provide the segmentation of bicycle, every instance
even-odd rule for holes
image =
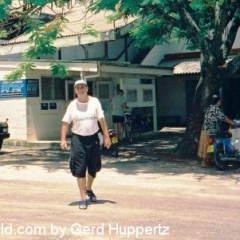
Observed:
[[[136,116],[133,114],[129,112],[126,112],[125,115],[125,137],[127,142],[131,143],[135,141],[136,139],[140,139],[141,138],[141,134],[142,130],[141,131],[142,125],[142,121],[137,121]]]

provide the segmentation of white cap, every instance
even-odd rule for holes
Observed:
[[[81,84],[87,85],[87,84],[86,80],[82,79],[78,80],[76,80],[74,84],[74,87],[76,87],[76,85]]]

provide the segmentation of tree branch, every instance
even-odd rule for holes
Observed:
[[[230,61],[228,62],[227,67],[228,77],[230,77],[237,73],[240,69],[240,53]]]
[[[235,17],[233,18],[231,26],[228,34],[226,39],[223,43],[222,47],[221,47],[223,54],[224,59],[226,59],[229,54],[231,50],[237,35],[239,27],[240,27],[240,9],[239,7],[235,13]]]
[[[198,26],[193,16],[194,16],[192,11],[190,7],[189,6],[189,1],[187,0],[180,0],[176,2],[180,3],[178,5],[178,9],[183,20],[186,24],[186,26],[190,26],[190,30],[198,36],[201,31],[201,30]]]

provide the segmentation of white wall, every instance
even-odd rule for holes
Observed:
[[[165,58],[163,57],[167,54],[173,54],[191,52],[195,52],[188,49],[185,41],[179,42],[173,42],[172,40],[172,42],[161,45],[158,45],[154,46],[146,57],[141,64],[144,65],[154,65],[152,66],[158,65],[161,60]],[[233,48],[240,48],[240,30],[237,35],[234,43]]]
[[[9,128],[10,138],[12,139],[16,139],[27,140],[27,124],[26,103],[26,98],[18,97],[20,98],[0,98],[0,119],[1,121],[6,119],[7,118],[9,119],[8,124],[9,124]]]
[[[239,30],[236,37],[233,47],[234,48],[240,48],[240,30]]]
[[[37,140],[60,139],[60,134],[61,120],[66,109],[66,100],[51,100],[45,101],[41,100],[41,81],[39,80],[39,85],[40,93],[39,97],[26,97],[4,98],[0,98],[0,121],[5,120],[7,117],[9,120],[9,130],[11,139],[20,140]],[[41,79],[41,75],[48,76],[51,74],[46,71],[39,71],[35,70],[35,71],[28,74],[26,78],[30,79]],[[41,110],[41,103],[51,103],[53,102],[57,104],[57,109],[50,110]],[[0,77],[3,78],[3,75],[7,74],[11,70],[6,70],[4,71],[0,71]]]
[[[67,60],[86,59],[95,59],[99,58],[100,59],[105,57],[104,42],[96,42],[98,43],[90,44],[84,44],[82,47],[81,45],[64,48],[61,49],[62,53],[62,60]],[[123,38],[113,41],[109,41],[107,44],[108,50],[108,57],[109,59],[113,59],[117,58],[121,54],[124,49],[124,40]],[[128,50],[129,51],[128,55],[130,59],[131,58],[136,49],[132,44]],[[119,60],[120,61],[125,61],[125,53],[124,53]],[[129,38],[128,41],[130,41]]]
[[[28,140],[37,140],[35,139],[41,140],[60,139],[61,120],[66,109],[66,105],[65,101],[57,100],[59,101],[42,101],[38,98],[27,98],[27,128]],[[57,109],[51,110],[50,109],[46,110],[41,110],[40,104],[43,102],[47,102],[48,103],[53,102],[57,104]]]
[[[13,98],[0,98],[0,121],[5,120],[7,117],[9,120],[9,130],[11,139],[21,139],[25,140],[27,139],[26,122],[27,117],[26,114],[26,98],[22,97],[17,97]],[[6,69],[0,71],[0,81],[3,81],[5,76],[13,69]]]
[[[124,96],[126,100],[127,104],[130,108],[130,110],[133,108],[138,108],[151,107],[152,109],[153,119],[154,127],[154,131],[157,131],[157,113],[156,109],[155,86],[155,82],[156,81],[152,80],[152,84],[142,84],[140,83],[140,79],[123,79],[123,85],[122,87],[124,91]],[[150,101],[145,101],[143,96],[144,90],[151,91],[152,93],[152,100]],[[136,91],[137,95],[136,101],[130,101],[128,98],[129,91]]]
[[[151,65],[155,66],[159,64],[159,62],[163,59],[166,54],[173,54],[185,52],[193,52],[191,51],[186,49],[186,45],[185,42],[175,43],[177,42],[173,42],[168,44],[158,45],[154,46],[146,57],[141,64],[144,65]]]
[[[60,132],[61,120],[66,109],[66,100],[42,100],[41,81],[39,80],[39,97],[27,97],[27,128],[28,140],[37,140],[60,139]],[[50,76],[50,72],[41,70],[36,70],[33,72],[28,73],[27,78],[31,79],[41,79],[41,76]],[[51,109],[45,110],[41,110],[41,103],[57,103],[57,109],[49,110]]]

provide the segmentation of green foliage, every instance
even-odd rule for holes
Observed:
[[[124,13],[125,17],[129,15],[135,15],[142,19],[142,22],[135,26],[130,35],[135,38],[137,41],[138,46],[149,47],[159,43],[160,44],[171,39],[185,40],[191,49],[198,49],[202,45],[203,41],[209,41],[215,33],[220,31],[224,32],[227,25],[231,21],[231,17],[226,19],[227,14],[230,16],[237,7],[239,8],[239,4],[237,0],[230,1],[224,0],[193,0],[189,1],[185,0],[138,0],[134,1],[130,0],[113,1],[103,0],[98,0],[94,6],[94,10],[109,9],[116,9],[116,13]],[[217,23],[217,16],[222,21],[226,21],[223,23]],[[226,11],[225,15],[221,12]],[[216,11],[220,8],[219,12]]]
[[[52,63],[50,64],[51,70],[52,75],[56,77],[65,78],[68,74],[68,69],[64,64],[57,62]]]
[[[161,44],[173,40],[180,41],[184,40],[188,45],[188,49],[208,50],[208,55],[213,55],[220,58],[220,62],[223,62],[229,52],[234,42],[234,32],[239,24],[239,13],[240,11],[239,0],[160,0],[98,0],[94,1],[88,0],[80,0],[77,2],[86,6],[86,10],[97,12],[103,10],[111,10],[114,12],[106,18],[110,23],[122,18],[127,20],[128,16],[137,16],[141,21],[135,25],[130,33],[132,37],[136,39],[137,47],[151,47],[157,44]],[[29,37],[30,47],[23,56],[27,61],[47,55],[54,55],[57,50],[53,43],[57,37],[61,36],[61,27],[63,23],[67,21],[64,16],[60,14],[56,19],[50,23],[46,24],[38,19],[35,15],[47,4],[54,5],[60,8],[74,4],[66,0],[30,0],[20,1],[24,6],[18,9],[11,8],[11,0],[0,0],[0,25],[1,31],[0,36],[6,36],[6,32],[1,28],[10,15],[20,18],[19,22],[13,24],[14,29],[19,29],[24,27],[25,33],[30,35]],[[67,70],[60,65],[53,64],[51,73],[63,76],[67,74]],[[92,36],[97,37],[99,33],[86,21],[83,31]],[[219,57],[222,52],[224,51],[226,56]],[[234,28],[230,29],[235,17]],[[15,77],[20,75],[21,71],[15,73]],[[228,37],[228,32],[232,35]]]
[[[2,30],[0,33],[0,38],[5,38],[7,35],[7,31],[6,30]]]
[[[11,3],[11,0],[0,0],[0,21],[4,20],[10,13],[9,7]],[[1,26],[1,21],[0,24]]]
[[[89,35],[95,37],[96,37],[100,34],[99,33],[96,29],[93,28],[93,24],[85,24],[83,28],[83,32],[84,31]]]
[[[33,70],[35,66],[34,65],[32,62],[28,62],[26,63],[22,63],[19,65],[19,69],[13,71],[8,74],[4,77],[6,81],[12,82],[10,81],[16,81],[22,78],[22,77],[25,73],[26,71]]]
[[[53,2],[49,0],[26,0],[27,5],[28,4],[32,4],[38,6],[44,6],[48,3],[49,3]]]
[[[116,0],[104,0],[100,1],[96,1],[90,8],[90,10],[94,11],[98,11],[102,9],[109,10],[113,10],[114,12],[115,8],[115,5],[120,1]]]
[[[122,16],[119,12],[115,12],[106,17],[108,23],[110,23],[118,20],[122,18]]]

